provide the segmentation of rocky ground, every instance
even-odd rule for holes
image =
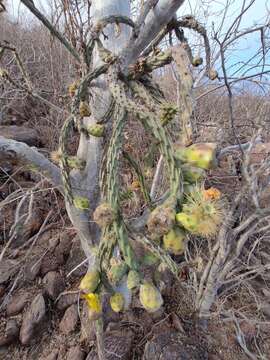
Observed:
[[[36,193],[34,199],[34,210],[26,228],[22,227],[0,263],[0,359],[28,360],[89,360],[98,359],[95,344],[95,330],[87,315],[87,308],[78,291],[78,285],[86,270],[84,265],[77,267],[85,259],[79,241],[66,216],[61,198],[56,192],[50,190],[47,184],[41,183],[42,195]],[[108,299],[104,298],[105,340],[106,360],[127,359],[162,360],[207,359],[242,360],[250,358],[240,347],[233,321],[223,322],[221,316],[215,316],[210,322],[207,331],[199,326],[194,313],[192,289],[188,288],[185,281],[186,275],[183,271],[183,277],[176,282],[169,273],[165,273],[163,293],[165,301],[163,310],[154,316],[147,313],[137,304],[130,310],[122,314],[113,313],[108,304]],[[270,359],[270,292],[265,292],[264,312],[266,320],[262,326],[248,322],[241,322],[241,332],[247,346],[253,348],[260,347]],[[0,199],[5,200],[9,196],[22,188],[26,191],[37,183],[37,179],[31,177],[27,172],[17,171],[12,164],[6,164],[6,170],[0,174]],[[0,253],[4,248],[14,220],[16,203],[10,203],[0,211]],[[249,305],[243,301],[245,293],[231,298],[231,304],[238,302],[241,308]],[[33,138],[29,140],[30,132],[23,130],[29,138],[23,140],[32,144]],[[16,133],[11,136],[16,139]]]

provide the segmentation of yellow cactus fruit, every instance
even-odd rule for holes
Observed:
[[[131,184],[130,187],[133,191],[136,191],[140,189],[140,182],[138,180],[134,180]]]
[[[221,197],[221,192],[216,188],[212,187],[206,190],[203,190],[203,196],[205,200],[219,200]]]
[[[190,183],[195,183],[201,180],[205,177],[205,172],[203,169],[199,168],[193,167],[187,164],[184,164],[181,168],[181,169],[183,173],[184,180]]]
[[[195,67],[197,67],[201,65],[202,65],[203,61],[203,59],[201,57],[197,56],[195,56],[192,61],[192,65]]]
[[[104,125],[100,124],[96,124],[98,123],[94,124],[93,124],[87,127],[86,129],[89,135],[91,135],[95,137],[102,137],[104,134],[104,129],[105,129]]]
[[[197,143],[185,148],[179,148],[174,155],[182,161],[190,164],[193,166],[204,169],[210,169],[215,167],[217,162],[216,154],[216,150],[217,146],[215,143]]]
[[[214,69],[210,69],[208,75],[210,80],[212,80],[212,81],[217,79],[218,77],[218,72]]]
[[[81,101],[79,107],[79,113],[81,117],[87,117],[91,115],[90,107],[89,106],[87,102],[85,101]]]
[[[174,106],[174,105],[167,103],[165,103],[161,105],[161,111],[160,120],[162,125],[165,126],[171,121],[173,120],[178,111],[177,107]]]
[[[171,207],[164,205],[162,205],[153,210],[150,215],[147,223],[148,229],[152,237],[161,236],[162,236],[169,232],[169,231],[173,226],[175,222],[175,210]]]
[[[83,170],[85,168],[86,162],[83,160],[75,156],[71,156],[67,157],[67,163],[70,168],[73,169]]]
[[[83,298],[86,300],[88,308],[88,315],[90,320],[96,320],[100,318],[102,314],[102,306],[100,298],[101,297],[97,294],[93,293],[90,293],[82,295],[82,299]]]
[[[62,156],[62,154],[60,150],[55,150],[57,151],[53,151],[50,153],[50,157],[53,163],[54,162],[55,164],[59,164],[60,160]]]
[[[187,214],[183,212],[176,214],[176,220],[179,225],[182,226],[187,230],[192,233],[195,233],[198,228],[198,220],[196,216],[191,214]]]
[[[145,176],[147,179],[151,178],[153,174],[152,173],[152,169],[149,167],[145,169]]]
[[[127,281],[127,286],[129,290],[131,290],[138,287],[140,284],[140,276],[138,272],[133,270],[130,270],[128,274]]]
[[[87,198],[83,197],[74,197],[74,198],[73,202],[75,207],[80,210],[85,210],[89,209],[90,206],[89,201]]]
[[[194,234],[203,236],[208,237],[215,235],[222,221],[224,211],[222,202],[218,199],[213,197],[219,197],[219,192],[216,188],[217,191],[212,190],[207,193],[207,199],[204,192],[207,190],[201,189],[197,185],[191,193],[186,196],[186,201],[183,205],[182,212],[176,215],[176,221],[187,230]]]
[[[116,293],[112,296],[110,298],[110,304],[113,311],[118,313],[124,309],[125,302],[124,298],[122,294],[118,292],[119,293]]]
[[[119,261],[111,266],[110,270],[109,270],[107,275],[110,282],[114,285],[118,285],[118,284],[126,273],[127,273],[128,269],[128,267],[125,262]]]
[[[93,216],[94,221],[101,227],[103,227],[111,225],[115,219],[116,218],[115,213],[111,207],[108,203],[101,203],[96,209]]]
[[[100,281],[100,275],[98,270],[94,269],[86,273],[84,277],[82,279],[79,286],[79,289],[86,293],[93,293],[96,289]]]
[[[185,240],[186,236],[185,231],[177,227],[175,227],[169,231],[169,233],[163,236],[163,246],[166,251],[175,255],[180,255],[184,253],[185,249]]]
[[[69,85],[68,90],[68,92],[71,98],[72,97],[75,95],[76,91],[78,88],[78,81],[77,81],[73,82],[73,83]]]
[[[161,295],[158,289],[153,285],[149,283],[145,283],[140,286],[140,291],[139,295],[140,301],[142,305],[145,309],[146,310],[151,313],[155,312],[160,309],[163,304],[163,300]]]

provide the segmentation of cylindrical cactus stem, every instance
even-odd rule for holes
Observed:
[[[73,116],[69,116],[64,123],[62,128],[61,131],[59,141],[59,148],[61,156],[60,157],[59,161],[62,174],[64,190],[67,201],[72,204],[73,202],[73,195],[70,181],[69,172],[69,166],[67,158],[67,145],[69,136],[74,124],[74,118]]]

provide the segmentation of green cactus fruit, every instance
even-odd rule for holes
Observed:
[[[177,227],[175,227],[169,231],[169,233],[163,236],[163,246],[166,251],[175,255],[180,255],[184,253],[185,249],[185,242],[186,236],[185,231]]]
[[[78,209],[82,210],[86,210],[89,209],[90,206],[89,201],[87,198],[83,197],[75,197],[73,203],[74,201],[74,206]]]
[[[90,107],[89,106],[87,102],[85,101],[81,101],[79,107],[79,112],[81,117],[87,117],[91,115]]]
[[[185,182],[183,184],[183,193],[186,195],[188,195],[192,193],[196,187],[196,185],[194,184],[192,184]]]
[[[145,309],[146,310],[151,313],[155,312],[160,309],[163,304],[163,300],[161,295],[159,291],[155,286],[150,283],[145,283],[140,286],[140,291],[139,295],[140,301],[142,305]]]
[[[216,152],[217,144],[213,143],[197,143],[185,148],[179,146],[175,153],[175,157],[182,161],[190,164],[195,167],[203,169],[211,169],[215,167],[217,163]]]
[[[175,210],[171,207],[164,204],[164,205],[159,206],[151,212],[147,223],[148,229],[148,230],[153,238],[155,238],[159,236],[162,236],[169,232],[169,231],[173,226],[175,222]]]
[[[140,284],[140,276],[138,272],[133,270],[130,270],[128,274],[127,281],[127,286],[129,290],[131,290],[138,287]]]
[[[115,213],[112,208],[108,203],[101,203],[96,209],[93,215],[93,217],[94,221],[102,228],[111,225],[116,218]]]
[[[192,61],[192,65],[195,67],[197,67],[201,65],[202,65],[203,61],[203,59],[201,57],[197,56],[195,56]]]
[[[199,222],[197,216],[196,216],[192,214],[187,214],[183,212],[176,214],[176,220],[179,225],[183,227],[187,230],[192,233],[196,233],[197,229],[198,231],[198,226]]]
[[[200,168],[193,167],[187,164],[185,164],[181,167],[183,174],[184,180],[192,184],[193,183],[195,183],[204,179],[206,175],[204,170]]]
[[[116,264],[112,265],[107,275],[110,282],[114,285],[118,285],[118,284],[126,273],[127,273],[128,269],[128,266],[123,262],[119,262]]]
[[[102,137],[104,134],[104,129],[105,129],[104,125],[100,124],[94,124],[87,127],[87,132],[91,135],[95,137]]]
[[[159,258],[155,256],[152,252],[148,252],[141,258],[141,262],[143,265],[150,266],[151,266],[158,263],[159,262]]]
[[[70,168],[73,169],[83,170],[85,168],[86,162],[83,160],[75,156],[71,156],[67,157],[67,163]]]
[[[93,293],[96,289],[100,281],[100,275],[98,270],[94,269],[95,270],[88,271],[82,279],[79,286],[79,289],[86,293]]]
[[[122,311],[124,308],[125,302],[124,298],[122,294],[118,292],[119,293],[116,293],[112,296],[110,298],[110,304],[113,311],[118,313]]]

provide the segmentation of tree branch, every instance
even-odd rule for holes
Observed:
[[[35,149],[30,147],[24,143],[9,139],[3,138],[5,137],[0,136],[0,153],[4,153],[7,156],[17,159],[27,164],[31,165],[39,171],[62,192],[62,182],[60,169],[41,154]]]
[[[32,13],[42,22],[45,27],[47,27],[52,34],[54,36],[59,40],[74,57],[80,62],[80,56],[78,53],[61,33],[57,31],[53,25],[50,22],[35,6],[32,0],[21,0],[22,2],[29,10]]]
[[[123,50],[122,54],[124,58],[124,67],[125,69],[138,58],[141,53],[150,42],[154,39],[164,26],[166,26],[173,17],[175,13],[178,9],[184,2],[184,0],[160,0],[155,7],[150,10],[145,20],[145,26],[141,30],[137,38],[131,38],[127,45]]]

